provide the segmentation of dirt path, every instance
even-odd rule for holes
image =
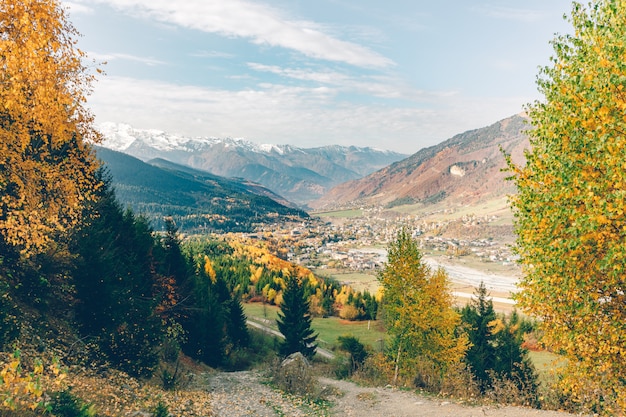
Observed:
[[[333,394],[328,397],[331,403],[330,407],[321,407],[313,403],[307,403],[296,397],[286,395],[270,387],[258,371],[250,372],[219,373],[206,376],[204,380],[207,389],[212,392],[212,404],[214,416],[221,417],[262,416],[284,416],[288,417],[309,416],[323,416],[412,417],[416,416],[453,417],[482,417],[487,416],[518,417],[534,416],[539,417],[566,417],[572,415],[565,413],[536,410],[516,407],[472,406],[461,405],[450,401],[419,396],[411,392],[388,388],[361,387],[347,381],[339,381],[327,378],[320,378],[320,385]]]

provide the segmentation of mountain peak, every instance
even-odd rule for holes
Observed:
[[[340,183],[359,178],[404,158],[406,155],[369,148],[346,147],[335,145],[309,149],[295,147],[291,145],[259,144],[241,138],[189,137],[171,134],[158,130],[136,129],[126,124],[104,123],[99,127],[104,139],[101,146],[134,156],[144,161],[160,158],[176,163],[207,171],[215,175],[227,177],[241,177],[264,186],[276,193],[298,204],[304,204],[319,197],[331,187]]]

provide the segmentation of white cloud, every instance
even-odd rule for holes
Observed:
[[[494,114],[504,118],[520,112],[523,99],[466,98],[458,95],[429,93],[431,106],[393,106],[357,104],[334,101],[336,92],[330,87],[303,88],[280,85],[263,85],[256,89],[231,91],[125,78],[107,77],[96,83],[94,95],[89,98],[89,105],[97,116],[97,122],[111,121],[128,123],[138,128],[157,129],[190,136],[242,137],[262,143],[292,143],[305,148],[333,144],[370,146],[410,153],[442,141],[458,133],[495,123]],[[119,119],[120,114],[126,115],[124,120]]]
[[[108,62],[109,61],[122,60],[142,63],[149,66],[166,65],[166,62],[162,61],[152,58],[120,53],[106,53],[88,52],[88,57],[97,61],[103,62],[104,61]]]
[[[182,1],[160,0],[84,0],[95,2],[104,3],[133,14],[184,27],[227,36],[247,39],[256,44],[284,48],[296,51],[310,58],[339,62],[365,68],[383,68],[393,66],[395,62],[363,46],[336,38],[326,33],[320,25],[310,21],[298,20],[285,15],[280,11],[264,4],[242,0],[190,0]]]
[[[234,58],[234,54],[212,50],[212,51],[201,50],[191,54],[191,56],[201,58],[220,58],[227,59]]]
[[[315,71],[308,69],[302,69],[284,68],[274,65],[268,65],[257,63],[248,63],[248,66],[255,71],[272,73],[284,77],[304,81],[317,82],[323,84],[331,85],[339,91],[390,99],[404,99],[414,101],[428,101],[432,100],[434,96],[449,95],[453,92],[438,92],[434,93],[417,90],[403,82],[395,78],[387,76],[378,76],[350,75],[340,72],[327,70]]]

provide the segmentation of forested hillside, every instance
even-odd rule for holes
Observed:
[[[163,217],[171,217],[180,229],[188,233],[199,232],[230,231],[249,232],[255,231],[255,225],[276,223],[278,216],[283,221],[301,221],[308,218],[307,212],[281,204],[276,200],[284,200],[260,186],[236,180],[223,178],[209,173],[161,161],[148,164],[128,155],[98,147],[97,154],[110,174],[117,197],[122,204],[147,217],[156,230],[163,230]]]

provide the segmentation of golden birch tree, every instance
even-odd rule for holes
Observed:
[[[388,357],[395,367],[394,384],[400,378],[411,381],[416,378],[433,376],[440,379],[449,365],[462,360],[468,345],[467,335],[456,335],[461,316],[452,308],[452,300],[447,273],[442,269],[433,270],[424,263],[416,241],[404,229],[399,231],[396,240],[390,243],[388,250],[388,262],[378,276],[383,289],[382,307],[388,332],[392,339]],[[426,370],[429,375],[420,375]]]
[[[554,52],[550,66],[543,68],[538,77],[538,88],[545,98],[529,106],[531,148],[526,154],[526,166],[518,166],[508,160],[519,193],[511,198],[516,218],[517,245],[524,271],[518,302],[526,312],[541,320],[545,345],[567,357],[568,365],[559,383],[560,388],[573,404],[585,409],[617,414],[626,412],[626,107],[626,0],[598,0],[586,6],[574,2],[570,19],[573,27],[573,34],[556,36],[553,42]]]
[[[92,126],[92,115],[84,106],[93,79],[82,62],[84,55],[76,46],[77,32],[67,20],[65,11],[57,0],[2,0],[0,4],[0,235],[6,243],[19,249],[23,255],[28,256],[43,249],[54,233],[64,230],[77,222],[85,201],[91,198],[97,164],[89,145],[85,141],[99,141],[99,136]]]

